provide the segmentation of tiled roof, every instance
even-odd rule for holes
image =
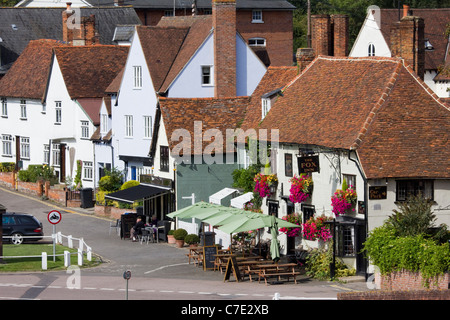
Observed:
[[[337,58],[320,56],[286,87],[262,122],[259,128],[279,129],[280,142],[322,146],[346,150],[356,149],[359,154],[367,178],[390,177],[450,177],[450,111],[428,87],[411,71],[405,67],[401,59],[376,57],[372,58]]]
[[[3,63],[9,63],[15,61],[31,40],[44,39],[63,40],[62,23],[62,13],[65,8],[6,8],[4,7],[0,9],[0,37],[4,40],[0,43],[2,54]],[[81,17],[95,15],[96,24],[96,28],[99,34],[99,40],[100,44],[111,45],[116,26],[130,24],[140,25],[141,22],[133,7],[111,7],[93,8],[80,8]]]
[[[424,38],[429,40],[435,49],[431,51],[426,51],[425,58],[425,69],[436,69],[445,62],[446,52],[448,43],[448,39],[443,35],[446,29],[446,25],[450,22],[450,8],[428,9],[415,9],[411,8],[410,12],[412,16],[417,16],[424,19],[425,29],[424,34]],[[390,47],[390,29],[394,22],[399,21],[399,11],[396,9],[380,9],[381,31],[386,42]]]
[[[244,131],[250,128],[256,128],[261,120],[262,113],[261,100],[263,95],[274,90],[285,86],[298,75],[298,70],[296,66],[291,67],[269,67],[265,74],[252,94],[251,100],[246,110],[245,117],[241,127]]]
[[[233,130],[238,126],[238,122],[241,121],[244,116],[245,109],[249,101],[249,97],[238,97],[234,98],[160,98],[160,106],[161,114],[169,144],[169,149],[178,154],[178,150],[184,145],[181,138],[177,142],[178,137],[176,134],[176,129],[183,129],[191,136],[190,149],[192,154],[201,154],[205,147],[210,145],[212,141],[205,138],[201,146],[202,150],[199,148],[193,148],[196,146],[194,140],[200,138],[194,134],[194,123],[197,121],[201,122],[202,135],[209,129],[219,130],[222,134],[224,146],[222,145],[224,153],[226,150],[226,130],[229,129]],[[174,140],[170,139],[175,131]]]
[[[7,97],[25,98],[34,99],[44,99],[45,92],[50,69],[52,56],[54,47],[65,46],[61,43],[54,40],[32,40],[25,49],[22,54],[12,66],[4,77],[0,80],[0,96]]]
[[[116,77],[125,64],[127,57],[129,47],[119,46],[111,46],[96,45],[92,46],[71,46],[55,48],[55,55],[60,66],[67,89],[72,99],[87,98],[103,98],[106,89]]]

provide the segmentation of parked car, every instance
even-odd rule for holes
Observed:
[[[32,215],[24,213],[13,213],[7,212],[2,215],[2,221],[3,239],[7,240],[9,239],[12,244],[20,244],[24,241],[37,241],[42,239],[43,235],[43,227],[41,222],[36,218]],[[12,237],[10,238],[4,238],[6,237]],[[33,236],[29,238],[28,236]]]

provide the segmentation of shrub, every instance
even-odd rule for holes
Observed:
[[[140,182],[135,180],[130,180],[126,182],[120,187],[120,190],[124,190],[129,188],[132,187],[136,186],[140,184]]]
[[[309,251],[306,261],[306,267],[307,275],[317,279],[322,280],[329,279],[331,275],[330,272],[330,265],[332,261],[332,247],[331,245],[326,249],[314,249]],[[339,277],[352,276],[357,272],[354,268],[350,269],[336,256],[335,263],[335,277]]]
[[[176,240],[184,240],[187,235],[188,234],[186,230],[182,228],[179,228],[174,231],[173,235]]]
[[[184,241],[188,244],[196,244],[200,242],[200,239],[198,235],[194,234],[188,234],[184,239]]]
[[[122,184],[122,179],[123,177],[120,171],[116,169],[112,169],[112,171],[105,170],[106,175],[102,177],[99,181],[99,190],[104,191],[115,191],[119,190]]]
[[[51,184],[54,184],[58,182],[58,178],[54,175],[54,171],[53,168],[46,165],[29,165],[27,169],[25,170],[20,170],[18,174],[19,179],[24,182],[31,182],[35,183],[39,180],[43,180],[50,181]]]
[[[15,163],[13,162],[1,162],[0,165],[0,172],[10,172],[14,171],[15,167]]]

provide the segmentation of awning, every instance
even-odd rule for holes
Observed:
[[[252,192],[249,192],[232,199],[231,200],[231,206],[236,208],[243,209],[245,204],[253,199],[253,197],[254,197]]]
[[[114,200],[119,201],[130,203],[137,201],[144,200],[160,196],[166,193],[170,193],[168,192],[172,189],[153,185],[141,184],[140,185],[128,188],[128,189],[118,191],[113,193],[107,194],[105,196],[106,199]]]
[[[209,202],[215,204],[222,205],[222,199],[225,199],[226,197],[233,196],[239,193],[237,189],[227,188],[225,188],[215,193],[209,197]]]

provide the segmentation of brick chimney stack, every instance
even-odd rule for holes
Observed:
[[[340,57],[348,56],[349,36],[349,15],[341,15],[335,14],[337,15],[332,15],[332,20],[334,39],[333,48],[334,50],[333,55],[336,56],[342,56]]]
[[[232,97],[236,96],[236,0],[212,0],[212,14],[214,33],[214,75],[215,97]]]
[[[66,10],[62,12],[62,23],[63,37],[63,41],[67,43],[71,43],[73,40],[73,25],[68,25],[68,20],[74,13],[74,12],[71,8],[71,2],[67,2],[66,5]],[[73,19],[70,20],[69,23],[73,24]]]
[[[298,73],[300,73],[314,60],[315,56],[314,50],[311,48],[298,48],[297,50],[296,57],[298,69]]]
[[[349,19],[348,15],[342,15],[338,14],[330,16],[326,14],[320,15],[311,15],[311,45],[316,55],[339,56],[348,56],[349,34]]]
[[[406,64],[411,66],[411,67],[422,80],[424,79],[425,69],[424,21],[422,18],[413,16],[405,15],[400,21],[393,24],[390,37],[391,41],[391,57],[400,57],[404,59]],[[407,14],[408,10],[403,11]]]

